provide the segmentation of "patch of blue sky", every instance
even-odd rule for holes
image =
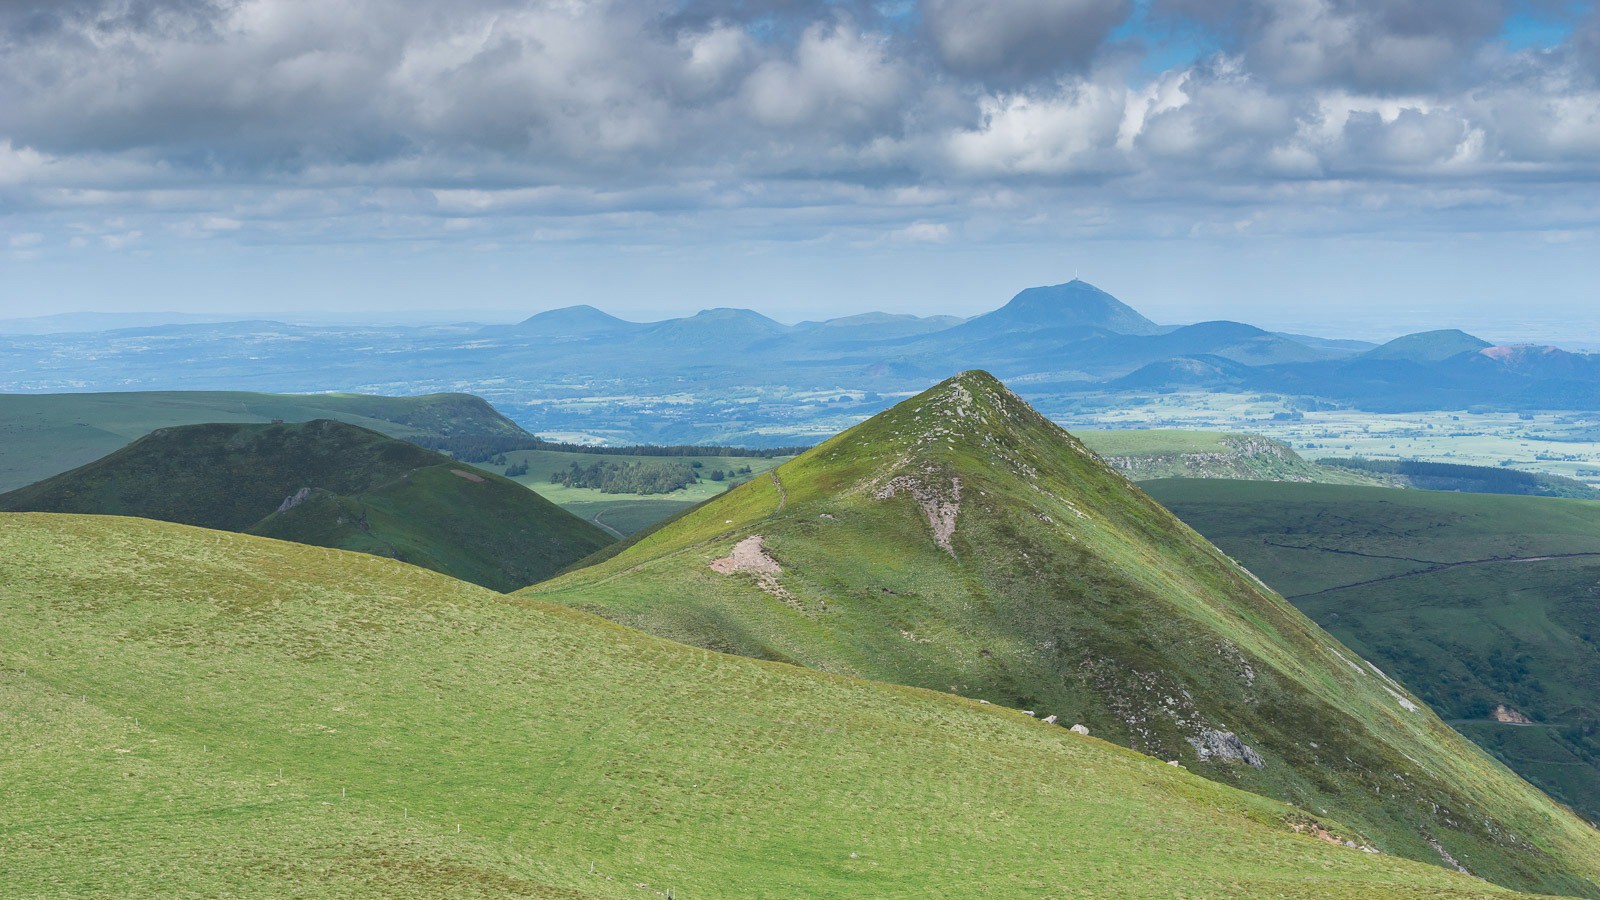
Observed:
[[[1508,19],[1500,37],[1508,48],[1515,51],[1531,49],[1546,49],[1559,45],[1572,33],[1574,21],[1592,8],[1593,3],[1567,3],[1558,5],[1525,2],[1520,5],[1520,9]]]

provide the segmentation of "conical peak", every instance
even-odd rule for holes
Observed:
[[[902,408],[915,419],[929,426],[960,427],[984,425],[997,426],[1024,410],[1037,415],[1028,405],[991,374],[982,370],[968,370],[951,377],[902,404]]]
[[[1018,461],[1050,446],[1068,444],[1087,457],[1091,455],[1069,434],[1033,408],[987,371],[970,370],[951,377],[838,437],[818,450],[831,459],[875,460],[878,467],[888,463],[888,470],[952,466],[956,469],[986,468],[1001,460]],[[1026,472],[1027,468],[1011,465],[1005,468]]]

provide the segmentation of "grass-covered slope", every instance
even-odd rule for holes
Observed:
[[[1093,733],[1206,774],[1341,819],[1385,852],[1440,863],[1451,860],[1490,880],[1525,889],[1600,895],[1600,835],[1454,733],[1387,676],[1365,663],[1208,544],[1074,439],[983,373],[966,372],[641,538],[615,556],[529,590],[533,596],[600,613],[623,623],[703,646],[877,679],[945,690],[1088,725]]]
[[[673,897],[1473,897],[1499,895],[1495,887],[1444,869],[1318,840],[1309,816],[1094,739],[957,697],[863,682],[688,648],[555,607],[511,599],[389,560],[145,520],[10,513],[0,522],[0,894],[10,897],[78,896]]]
[[[290,422],[334,419],[431,446],[449,446],[451,442],[471,438],[529,437],[525,432],[478,396],[454,393],[399,397],[353,394],[296,395],[213,391],[163,391],[65,394],[0,394],[0,491],[11,490],[91,462],[158,428],[218,422],[269,423],[277,418]]]
[[[1554,499],[1323,486],[1170,481],[1147,484],[1152,494],[1349,645],[1410,685],[1463,733],[1489,749],[1524,776],[1596,821],[1600,816],[1600,504]]]
[[[547,577],[611,541],[603,532],[508,479],[454,462],[447,457],[363,428],[327,419],[308,423],[276,425],[207,424],[160,429],[99,461],[0,496],[0,510],[138,516],[389,556],[499,590],[511,590]]]
[[[1246,480],[1379,484],[1385,476],[1306,461],[1289,445],[1257,435],[1173,429],[1128,429],[1124,430],[1079,430],[1072,433],[1096,454],[1131,479],[1138,481],[1162,478],[1216,478]]]

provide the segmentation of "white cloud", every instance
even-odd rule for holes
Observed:
[[[1003,236],[1023,227],[1124,234],[1186,234],[1198,222],[1252,230],[1460,226],[1436,199],[1484,190],[1521,210],[1482,227],[1572,229],[1600,175],[1600,77],[1587,48],[1600,45],[1600,13],[1557,50],[1506,52],[1493,38],[1512,6],[1500,0],[1162,0],[1159,6],[1209,34],[1205,60],[1150,73],[1136,59],[1161,33],[1120,37],[1133,3],[1080,0],[923,0],[919,16],[895,18],[872,3],[759,3],[718,0],[467,0],[447,5],[398,0],[309,3],[286,0],[17,0],[0,8],[0,197],[15,229],[68,239],[67,217],[127,220],[83,235],[106,248],[178,238],[293,241],[446,240],[516,244],[511,235],[640,242],[900,237]]]
[[[890,238],[894,240],[917,243],[942,243],[948,241],[951,236],[951,229],[947,224],[923,222],[916,222],[890,233]]]

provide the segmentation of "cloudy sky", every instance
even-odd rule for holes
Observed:
[[[582,301],[641,319],[736,304],[788,320],[869,310],[973,313],[995,306],[1019,288],[1083,276],[1166,322],[1226,317],[1367,335],[1430,322],[1600,338],[1600,11],[1563,0],[675,0],[0,0],[0,314],[25,315],[84,309],[376,315],[447,309],[503,318]]]

